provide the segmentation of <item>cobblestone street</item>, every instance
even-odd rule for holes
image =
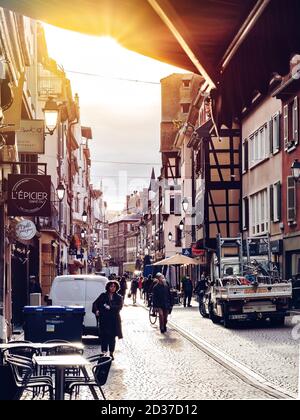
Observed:
[[[137,400],[141,399],[152,400],[160,400],[225,399],[270,399],[270,396],[248,385],[207,356],[172,328],[165,335],[161,335],[157,327],[150,327],[147,311],[141,307],[128,305],[123,308],[122,312],[124,339],[118,342],[115,357],[110,373],[109,379],[104,389],[108,399],[113,400]],[[99,346],[87,344],[86,354],[90,355],[99,352]],[[84,391],[80,393],[79,399],[87,399],[92,398],[88,391]],[[180,309],[175,309],[173,320],[178,318],[177,313]]]
[[[205,319],[200,316],[196,302],[193,302],[193,308],[184,308],[180,306],[175,306],[173,310],[171,318],[174,323],[185,330],[194,334],[202,338],[249,368],[265,377],[269,381],[274,384],[294,393],[297,393],[298,383],[299,343],[293,340],[292,335],[292,317],[286,319],[285,327],[281,328],[274,328],[256,325],[251,327],[242,325],[232,330],[225,329],[222,325],[214,325],[209,319]]]

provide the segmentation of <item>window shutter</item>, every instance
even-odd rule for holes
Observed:
[[[288,177],[288,183],[287,181],[288,187],[288,194],[287,198],[288,202],[287,204],[288,209],[288,213],[287,218],[289,223],[295,222],[296,218],[296,182],[294,178],[295,177]]]
[[[281,149],[281,130],[282,122],[281,117],[282,119],[282,114],[280,113],[278,113],[277,122],[276,121],[277,125],[277,141],[278,151],[282,150]]]
[[[284,126],[284,141],[286,151],[288,149],[289,139],[289,117],[288,119],[289,114],[288,105],[285,105],[284,108],[284,117],[283,115],[284,121],[283,120]]]
[[[271,222],[274,222],[275,218],[274,211],[274,188],[272,184],[270,187],[270,216]]]
[[[247,197],[243,199],[244,211],[244,216],[243,214],[244,219],[243,222],[243,226],[244,230],[248,230],[249,228],[249,221],[250,223],[249,216],[249,200]]]
[[[181,215],[181,194],[176,194],[175,197],[174,210],[174,214],[177,215]]]
[[[294,100],[293,107],[293,140],[296,145],[298,144],[299,138],[299,126],[298,107],[298,98],[297,96]]]
[[[281,222],[282,218],[282,186],[280,182],[276,185],[277,191],[277,209],[278,213],[277,218],[278,216],[278,221]]]
[[[275,147],[273,136],[273,124],[277,123],[275,121],[274,119],[273,121],[273,117],[269,122],[269,133],[270,149],[270,154],[273,154],[275,150],[275,149],[274,145]]]
[[[244,168],[247,173],[249,169],[249,146],[248,139],[244,144]]]

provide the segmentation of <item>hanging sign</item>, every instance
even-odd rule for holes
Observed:
[[[20,153],[44,154],[45,137],[44,134],[44,120],[21,120],[21,124],[19,129],[16,133],[17,142],[19,154]]]
[[[47,217],[51,216],[51,204],[50,200],[51,196],[51,177],[46,175],[10,175],[8,177],[8,216],[28,216],[35,217],[42,216]]]
[[[22,240],[27,241],[32,239],[36,235],[37,231],[35,224],[32,221],[28,220],[23,220],[16,225],[16,235],[19,240]]]

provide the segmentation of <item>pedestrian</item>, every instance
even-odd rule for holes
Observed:
[[[133,305],[137,304],[136,303],[136,299],[138,286],[138,279],[135,277],[134,277],[131,282],[131,284],[130,293],[133,301]]]
[[[138,280],[138,287],[140,295],[140,299],[142,299],[142,295],[143,283],[143,278],[141,275]]]
[[[36,293],[42,293],[42,290],[39,282],[36,276],[34,275],[30,275],[29,280],[29,294]]]
[[[169,285],[164,277],[161,273],[157,273],[155,277],[157,281],[152,290],[153,296],[153,306],[157,309],[159,316],[159,321],[160,329],[161,333],[165,333],[167,330],[168,315],[171,313],[173,305],[172,295],[171,294]]]
[[[191,301],[193,290],[193,285],[191,280],[189,276],[185,276],[182,280],[182,285],[183,299],[183,303],[184,307],[189,306],[187,307],[191,307]]]
[[[124,301],[126,293],[127,287],[127,283],[125,275],[124,277],[123,275],[120,281],[120,288],[119,293],[123,298]]]
[[[101,349],[103,353],[109,353],[113,360],[116,342],[116,337],[123,339],[120,312],[122,308],[123,304],[122,296],[117,293],[120,287],[119,283],[115,279],[106,283],[106,292],[103,293],[94,301],[92,310],[99,322],[99,336],[101,344]]]
[[[204,297],[203,296],[207,288],[207,283],[206,274],[205,272],[201,275],[200,279],[197,284],[194,291],[199,297],[199,303],[200,301],[200,297]]]

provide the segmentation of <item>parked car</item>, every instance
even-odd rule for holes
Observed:
[[[95,275],[65,275],[56,277],[52,284],[49,298],[53,306],[81,306],[85,307],[84,327],[83,330],[84,334],[98,335],[98,329],[95,316],[92,312],[92,307],[93,303],[99,295],[105,291],[105,287],[108,280],[105,276]]]

